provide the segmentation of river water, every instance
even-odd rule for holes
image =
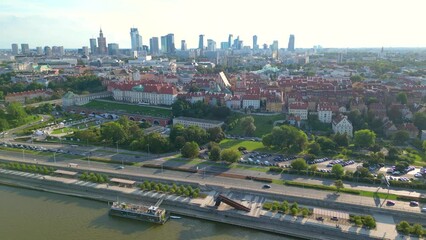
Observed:
[[[108,207],[106,203],[62,195],[0,185],[0,238],[4,240],[81,240],[116,240],[139,240],[143,239],[152,240],[172,240],[177,239],[181,240],[194,239],[218,240],[231,239],[260,239],[265,240],[286,239],[290,238],[235,226],[191,218],[183,217],[177,220],[172,219],[164,225],[158,225],[120,218],[108,216]]]

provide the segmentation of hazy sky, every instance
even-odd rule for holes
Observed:
[[[149,45],[149,38],[174,33],[176,47],[180,49],[180,40],[185,39],[190,49],[198,46],[198,34],[205,34],[205,39],[215,39],[219,48],[222,41],[227,41],[228,34],[232,33],[235,37],[239,35],[245,45],[252,45],[252,36],[256,33],[260,46],[264,43],[271,44],[273,40],[278,40],[280,48],[287,47],[289,34],[295,34],[296,48],[309,48],[316,44],[326,47],[426,47],[425,14],[426,0],[254,0],[84,0],[0,0],[0,48],[10,48],[11,43],[29,43],[31,48],[38,46],[62,45],[66,48],[79,48],[89,45],[89,38],[97,37],[101,26],[108,43],[118,43],[121,48],[130,48],[130,27],[137,27],[143,38],[143,45]]]

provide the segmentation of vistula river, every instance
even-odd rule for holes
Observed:
[[[182,239],[180,240],[195,239],[217,240],[234,239],[259,239],[264,240],[287,239],[291,238],[235,226],[185,217],[181,219],[172,219],[164,225],[158,225],[126,219],[108,216],[108,205],[101,202],[56,194],[0,185],[0,239],[5,240],[103,240],[154,240],[158,239],[165,240]]]

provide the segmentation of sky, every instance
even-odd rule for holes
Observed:
[[[197,48],[199,34],[205,34],[205,39],[214,39],[220,48],[220,42],[227,41],[228,35],[240,36],[244,45],[252,45],[252,35],[258,35],[258,45],[269,44],[278,39],[280,48],[286,48],[290,34],[295,34],[295,48],[311,48],[315,45],[320,45],[325,48],[392,47],[426,47],[425,14],[426,0],[260,0],[88,0],[0,0],[0,48],[5,49],[11,48],[12,43],[28,43],[32,49],[38,46],[63,46],[67,48],[79,48],[89,45],[89,38],[97,37],[101,27],[108,43],[118,43],[121,48],[130,48],[130,27],[137,27],[142,36],[144,45],[149,45],[149,38],[154,36],[158,37],[174,32],[176,48],[180,49],[180,40],[185,39],[189,48]]]

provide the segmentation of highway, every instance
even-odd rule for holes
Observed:
[[[154,178],[163,179],[169,181],[179,181],[190,182],[196,184],[207,184],[219,185],[231,188],[237,188],[272,193],[316,199],[320,199],[328,201],[353,204],[358,205],[382,208],[389,208],[401,210],[408,212],[420,212],[421,207],[410,207],[408,202],[396,201],[396,205],[390,207],[385,204],[385,199],[381,199],[369,197],[364,197],[355,195],[343,194],[338,195],[329,191],[323,191],[311,189],[304,189],[273,184],[271,189],[262,189],[263,183],[247,180],[222,177],[202,171],[198,173],[190,173],[157,169],[145,168],[137,166],[127,166],[123,169],[115,169],[121,164],[108,164],[79,159],[65,157],[58,154],[55,161],[52,156],[47,156],[28,154],[23,155],[19,152],[2,151],[1,158],[5,160],[19,161],[23,161],[34,164],[44,164],[54,166],[67,168],[69,163],[79,163],[79,170],[95,170],[107,173],[120,174],[136,177],[142,180],[145,178]],[[258,176],[262,176],[259,172]]]

